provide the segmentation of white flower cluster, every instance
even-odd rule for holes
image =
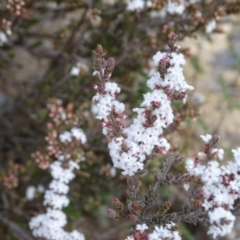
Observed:
[[[70,74],[72,76],[79,76],[79,75],[83,69],[83,71],[87,71],[89,70],[87,65],[86,64],[81,62],[77,62],[71,69]]]
[[[162,240],[166,239],[177,240],[181,240],[181,238],[179,232],[175,230],[171,230],[174,229],[175,225],[174,223],[169,223],[171,224],[166,224],[166,226],[162,227],[164,226],[159,227],[155,226],[155,228],[153,232],[148,236],[148,240]]]
[[[33,186],[28,186],[26,190],[26,196],[25,194],[26,200],[32,200],[34,199],[36,194],[39,193],[43,193],[45,190],[43,186],[44,185],[38,185],[37,188]]]
[[[175,53],[171,53],[171,55],[167,56],[167,54],[163,52],[158,52],[153,58],[155,65],[158,65],[160,60],[164,58],[169,56],[169,62],[172,67],[168,68],[167,72],[165,75],[164,79],[162,79],[159,73],[160,72],[155,73],[148,81],[147,84],[149,88],[153,89],[161,87],[163,88],[168,86],[170,90],[175,91],[182,92],[180,91],[185,91],[188,89],[193,91],[193,87],[188,85],[185,80],[185,78],[183,74],[183,70],[181,66],[185,64],[185,60],[183,55],[181,54]]]
[[[70,160],[67,167],[63,167],[64,156],[60,156],[58,160],[54,162],[50,165],[50,169],[51,175],[53,179],[49,186],[49,190],[46,191],[44,197],[44,204],[47,208],[47,212],[44,214],[40,214],[32,218],[29,224],[29,226],[32,231],[34,236],[43,238],[47,240],[83,240],[85,239],[84,235],[76,231],[72,231],[71,233],[66,232],[63,228],[67,223],[66,215],[62,212],[61,208],[68,206],[69,200],[66,195],[69,190],[69,182],[76,176],[73,172],[74,169],[79,169],[79,165],[75,162]],[[81,129],[72,129],[71,134],[82,141],[83,144],[86,140],[86,136]]]
[[[131,11],[140,10],[144,8],[145,6],[147,7],[151,7],[152,3],[151,1],[137,0],[129,0],[128,4],[127,5],[127,10]]]
[[[59,137],[61,142],[63,143],[72,142],[73,138],[77,138],[76,139],[81,141],[81,142],[83,145],[86,141],[86,136],[82,130],[82,129],[74,127],[70,131],[66,131],[61,134],[60,135]]]
[[[71,72],[70,70],[70,75],[73,76],[79,76],[79,74],[81,69],[80,66],[81,68],[81,63],[77,62],[79,63],[76,63],[76,65],[72,67]]]
[[[212,33],[213,31],[216,27],[217,26],[216,21],[214,18],[213,20],[212,20],[207,24],[205,28],[205,32],[208,34]]]
[[[152,58],[157,66],[162,58],[169,57],[171,66],[167,69],[164,79],[156,72],[148,81],[147,84],[153,91],[144,95],[144,100],[141,105],[141,108],[135,108],[134,110],[138,115],[131,125],[123,130],[124,137],[118,136],[114,137],[108,146],[111,158],[115,167],[123,170],[122,174],[132,176],[139,170],[142,170],[144,166],[143,160],[155,150],[164,154],[166,154],[170,148],[170,145],[165,138],[162,137],[163,129],[169,126],[172,122],[174,117],[172,112],[171,103],[166,92],[162,89],[168,86],[168,90],[174,92],[184,92],[188,89],[193,89],[185,81],[181,65],[186,63],[182,54],[172,53],[168,57],[168,53],[163,53],[159,52]],[[114,83],[107,82],[103,93],[98,93],[93,97],[93,102],[97,102],[93,109],[97,119],[102,119],[104,122],[112,111],[122,114],[124,110],[124,105],[115,99],[116,94],[120,92],[120,88]],[[107,125],[103,130],[104,134],[108,134]]]
[[[179,15],[183,14],[183,13],[185,9],[185,2],[186,2],[185,0],[181,0],[177,2],[175,1],[168,0],[168,2],[166,6],[167,10],[168,13],[171,14],[175,14]]]
[[[4,45],[4,44],[8,42],[8,35],[9,37],[12,33],[11,28],[11,22],[6,20],[7,19],[1,19],[0,26],[1,24],[0,33],[0,47]]]
[[[165,16],[166,12],[167,13],[174,15],[174,14],[179,15],[183,14],[183,13],[185,10],[187,5],[190,4],[194,4],[200,1],[198,0],[189,0],[191,1],[182,0],[176,1],[168,0],[165,6],[159,11],[157,15],[160,16]],[[152,5],[152,2],[150,1],[138,0],[129,0],[127,4],[127,10],[132,11],[138,10],[142,10],[144,7],[148,7],[149,9]]]
[[[111,82],[107,82],[105,85],[105,94],[97,93],[93,98],[93,102],[95,103],[92,108],[93,113],[95,114],[97,119],[104,119],[108,116],[110,115],[114,108],[115,113],[120,114],[122,114],[123,113],[125,109],[125,105],[117,100],[115,99],[117,94],[120,92],[120,89],[116,83]]]
[[[176,240],[181,240],[181,237],[178,231],[176,230],[175,229],[176,225],[172,222],[168,224],[167,224],[164,226],[159,226],[161,227],[156,226],[153,232],[149,234],[147,239],[150,240],[163,240],[167,239]],[[140,231],[142,233],[149,228],[147,226],[146,224],[139,224],[136,226],[136,230]],[[124,240],[134,240],[134,238],[133,236],[129,236]]]
[[[0,46],[1,46],[7,42],[8,41],[7,36],[5,33],[0,30]]]
[[[208,213],[209,220],[210,226],[208,232],[208,234],[213,236],[214,239],[220,236],[224,236],[231,233],[234,224],[235,218],[231,211],[233,209],[234,201],[240,198],[240,147],[236,150],[232,150],[235,160],[234,162],[230,162],[224,166],[220,166],[216,160],[212,160],[205,164],[205,165],[200,162],[202,161],[193,162],[193,160],[189,160],[186,166],[187,171],[193,176],[199,176],[203,183],[203,188],[202,188],[204,200],[202,205]],[[211,153],[217,153],[218,158],[221,159],[223,158],[223,150],[214,148]],[[207,135],[205,136],[201,136],[206,144],[212,139],[211,135]],[[200,152],[197,157],[200,159],[205,157],[205,153]]]

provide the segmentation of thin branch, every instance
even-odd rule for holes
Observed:
[[[182,160],[182,157],[180,156],[171,156],[173,157],[169,157],[163,165],[163,168],[153,187],[153,191],[154,195],[160,187],[165,185],[166,181],[166,177],[169,171],[173,164]]]
[[[5,217],[4,216],[0,214],[0,222],[9,228],[14,236],[18,239],[21,240],[34,240],[27,232],[18,225]]]
[[[163,165],[163,168],[161,172],[157,178],[156,175],[152,186],[149,190],[148,193],[149,194],[145,196],[145,205],[142,209],[141,215],[139,219],[141,220],[145,215],[147,211],[155,200],[157,191],[158,191],[160,187],[166,185],[168,182],[166,178],[169,171],[173,164],[182,160],[182,157],[180,156],[171,156],[173,157],[169,157]]]
[[[143,222],[145,222],[149,225],[164,224],[171,222],[178,222],[183,221],[187,222],[192,223],[196,226],[197,222],[203,222],[207,221],[206,217],[207,213],[201,209],[198,209],[189,213],[171,213],[173,214],[154,216],[149,218],[143,219]]]

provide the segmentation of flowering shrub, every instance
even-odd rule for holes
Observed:
[[[97,119],[102,120],[103,132],[106,135],[111,133],[114,137],[108,146],[111,157],[115,167],[122,169],[124,175],[132,176],[136,174],[138,170],[143,170],[144,162],[148,156],[155,152],[166,154],[171,146],[162,135],[164,129],[173,122],[173,115],[170,103],[173,99],[184,101],[187,89],[193,89],[185,82],[182,70],[181,65],[185,63],[183,56],[176,53],[178,46],[175,45],[176,37],[173,33],[169,40],[170,53],[164,53],[158,52],[153,58],[156,65],[158,65],[159,72],[155,73],[148,81],[147,84],[152,91],[144,95],[144,100],[141,105],[142,108],[135,108],[134,110],[138,115],[131,126],[125,129],[119,120],[126,118],[123,113],[124,109],[124,105],[118,102],[115,98],[120,89],[116,83],[109,82],[115,61],[111,58],[106,61],[103,58],[103,51],[100,45],[95,51],[98,60],[94,63],[95,73],[99,76],[101,83],[101,87],[95,85],[94,88],[98,91],[97,95],[93,98],[95,105],[93,109]]]
[[[236,218],[234,213],[237,209],[234,204],[239,195],[238,163],[240,154],[240,148],[233,151],[236,163],[231,162],[224,166],[220,166],[216,159],[223,159],[224,150],[215,147],[220,137],[208,135],[201,137],[205,144],[204,151],[199,153],[194,160],[188,159],[186,166],[186,172],[176,176],[169,173],[173,164],[182,160],[179,156],[168,158],[164,164],[160,174],[156,177],[143,201],[139,188],[139,176],[145,168],[144,160],[150,161],[155,153],[168,154],[170,146],[166,139],[162,137],[163,131],[173,120],[173,112],[169,102],[175,100],[186,102],[186,89],[194,90],[185,82],[181,66],[184,62],[184,57],[176,52],[179,48],[176,44],[177,37],[173,32],[169,37],[168,45],[171,51],[164,53],[158,52],[153,58],[158,68],[158,72],[151,77],[147,83],[152,92],[144,95],[144,100],[141,106],[146,108],[133,109],[139,114],[130,126],[125,128],[121,120],[126,119],[124,104],[115,99],[120,90],[117,84],[110,81],[114,67],[115,61],[112,57],[105,61],[103,47],[99,44],[94,52],[97,58],[94,64],[94,75],[97,75],[100,81],[100,86],[96,85],[93,86],[97,93],[93,98],[93,111],[97,119],[102,120],[103,134],[111,137],[108,146],[114,167],[123,170],[122,174],[128,176],[129,198],[125,205],[117,197],[113,201],[116,210],[109,210],[109,216],[116,219],[127,218],[136,223],[133,233],[126,238],[127,240],[146,239],[152,240],[157,239],[181,239],[181,235],[175,222],[184,221],[195,224],[204,223],[209,226],[208,234],[214,238],[231,233]],[[83,235],[75,231],[69,234],[61,228],[66,224],[66,216],[60,211],[70,203],[65,194],[69,191],[68,183],[74,177],[73,170],[80,167],[71,159],[73,148],[66,146],[75,139],[85,143],[86,137],[81,129],[73,128],[69,131],[66,131],[60,134],[55,130],[55,141],[59,141],[65,145],[57,152],[58,160],[50,164],[51,174],[54,180],[49,185],[50,190],[45,191],[44,204],[47,208],[47,213],[38,215],[30,220],[30,227],[33,231],[34,236],[49,239],[84,239]],[[165,185],[172,184],[184,187],[186,191],[195,183],[195,197],[191,205],[185,205],[182,212],[168,213],[172,205],[170,201],[164,202],[159,211],[150,216],[146,213],[154,205],[157,197],[157,191]],[[50,105],[50,110],[56,114],[50,113],[54,119],[57,126],[62,122],[66,121],[67,115],[64,110]],[[152,232],[147,232],[150,226],[155,228]],[[52,146],[47,149],[52,150]]]
[[[155,1],[131,0],[118,1],[112,0],[81,1],[69,0],[38,1],[32,0],[5,0],[0,3],[0,87],[0,115],[0,132],[1,192],[0,231],[1,239],[16,239],[31,240],[35,239],[56,240],[110,239],[145,240],[213,239],[222,238],[233,232],[239,211],[239,175],[240,147],[232,150],[219,148],[219,135],[206,132],[220,132],[218,128],[201,130],[201,137],[197,128],[190,129],[191,120],[199,119],[202,97],[194,88],[198,89],[197,82],[188,83],[184,68],[186,61],[191,62],[197,73],[194,77],[203,72],[197,57],[191,51],[191,46],[181,48],[176,42],[192,37],[211,38],[211,32],[222,33],[221,23],[240,11],[240,2],[227,0],[220,1],[184,0]],[[203,149],[199,151],[198,138],[203,140]],[[229,85],[236,90],[238,86],[237,80]],[[103,47],[97,43],[102,43],[111,57],[107,58]],[[235,156],[233,161],[226,161],[231,155]],[[109,209],[112,200],[113,209]]]
[[[222,161],[224,151],[215,147],[220,137],[208,135],[201,136],[205,144],[204,152],[199,152],[197,157],[193,160],[189,159],[186,166],[187,173],[176,177],[172,175],[168,177],[167,173],[178,158],[169,159],[158,178],[156,177],[153,186],[149,191],[149,195],[145,197],[145,201],[142,203],[135,178],[134,183],[129,182],[130,190],[132,187],[131,197],[126,206],[117,199],[113,200],[117,211],[109,210],[109,215],[114,218],[129,218],[133,221],[145,225],[137,225],[134,233],[125,239],[181,239],[172,220],[178,221],[181,220],[189,221],[195,224],[198,222],[208,222],[209,228],[208,233],[214,238],[231,233],[235,219],[234,213],[235,209],[234,204],[239,195],[238,172],[238,165],[240,148],[233,151],[236,163],[231,163],[221,167],[216,160],[218,158]],[[169,37],[169,41],[170,53],[164,53],[158,52],[153,58],[158,68],[158,72],[153,75],[147,82],[148,86],[154,91],[150,94],[144,94],[144,101],[141,105],[147,109],[134,109],[138,114],[138,118],[133,120],[133,124],[126,128],[122,125],[121,120],[127,118],[123,114],[124,106],[115,99],[116,94],[120,92],[119,87],[110,81],[114,65],[114,61],[111,57],[106,61],[103,57],[104,53],[100,44],[94,52],[98,58],[94,64],[94,70],[101,82],[101,87],[94,85],[98,93],[93,99],[94,106],[93,111],[98,119],[102,120],[103,134],[114,136],[109,144],[109,152],[115,167],[124,170],[121,174],[132,176],[140,174],[144,167],[143,163],[146,158],[151,159],[153,152],[166,154],[170,147],[166,140],[162,136],[162,128],[168,126],[173,120],[173,114],[170,105],[170,100],[182,100],[186,99],[186,89],[194,89],[186,83],[183,76],[181,65],[185,63],[182,55],[175,53],[179,48],[175,43],[177,38],[175,34],[171,33]],[[156,198],[156,191],[163,185],[171,183],[178,185],[182,185],[187,190],[194,181],[198,186],[194,202],[198,203],[194,206],[187,206],[183,213],[166,214],[172,204],[165,202],[164,211],[159,212],[152,217],[145,217],[147,210],[154,202]],[[155,227],[155,231],[147,236],[144,232],[150,225],[163,225],[161,228]]]
[[[65,214],[60,209],[69,205],[69,199],[65,196],[69,190],[68,184],[75,176],[73,172],[74,169],[79,169],[79,165],[72,159],[76,146],[81,142],[83,145],[86,141],[86,137],[82,130],[73,126],[70,131],[65,131],[59,134],[61,124],[77,124],[76,120],[72,114],[70,114],[69,107],[65,110],[61,107],[61,101],[53,98],[49,103],[50,115],[53,119],[53,123],[48,124],[50,131],[47,139],[49,144],[47,150],[49,155],[45,157],[38,152],[33,155],[41,168],[49,168],[53,179],[49,185],[49,190],[46,191],[44,197],[44,205],[47,206],[47,212],[44,214],[40,214],[32,218],[29,225],[32,230],[35,237],[42,237],[46,239],[61,239],[65,240],[76,239],[83,240],[84,236],[75,231],[71,232],[70,234],[65,232],[62,228],[67,223]],[[52,155],[58,159],[50,164],[46,159],[50,160],[49,154]],[[81,158],[78,154],[78,162]]]

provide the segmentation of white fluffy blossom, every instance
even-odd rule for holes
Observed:
[[[72,128],[71,130],[72,136],[81,141],[81,142],[83,145],[86,141],[86,136],[83,132],[82,129],[78,128]]]
[[[85,72],[89,70],[88,65],[86,63],[80,62],[78,62],[74,65],[76,66],[73,66],[70,72],[70,75],[73,76],[80,76],[78,75],[82,72],[80,71],[83,71]]]
[[[213,153],[211,154],[216,153],[219,159],[222,160],[223,160],[224,154],[224,150],[222,149],[215,148],[211,150],[213,151],[210,153]]]
[[[93,98],[93,104],[92,111],[96,116],[96,118],[101,120],[109,116],[113,109],[115,110],[115,112],[120,114],[124,112],[125,108],[125,105],[116,100],[115,101],[115,97],[110,95],[111,94],[104,94],[104,95],[97,93]]]
[[[171,224],[166,224],[166,226],[159,226],[161,227],[155,226],[155,227],[154,231],[150,234],[148,236],[148,240],[162,240],[166,239],[177,240],[181,240],[181,237],[178,231],[171,230],[173,229],[175,225],[174,223],[169,223]]]
[[[8,41],[7,36],[5,33],[0,30],[0,46],[1,46]]]
[[[82,129],[74,127],[70,131],[66,131],[59,135],[60,141],[63,143],[72,142],[74,136],[77,140],[80,140],[83,145],[86,141],[86,137],[82,130]]]
[[[66,194],[68,193],[69,189],[68,183],[75,177],[75,174],[73,173],[74,169],[78,169],[79,167],[77,163],[71,160],[69,161],[67,166],[63,166],[64,156],[60,156],[59,159],[54,162],[50,165],[50,169],[51,175],[53,179],[49,186],[49,190],[46,191],[44,197],[44,204],[47,208],[46,213],[40,214],[32,218],[30,222],[29,221],[29,226],[33,233],[34,237],[44,238],[46,240],[85,240],[84,235],[76,231],[73,231],[69,233],[64,230],[63,228],[67,223],[66,215],[61,211],[62,208],[68,206],[69,200]],[[86,142],[86,137],[81,129],[74,128],[69,132],[63,134],[65,135],[60,135],[60,138],[67,139],[74,137],[81,140],[82,142]]]
[[[69,190],[69,186],[63,182],[58,180],[52,180],[52,181],[49,186],[49,187],[51,190],[60,194],[67,194]]]
[[[222,207],[216,207],[218,208],[214,208],[214,210],[208,213],[211,226],[210,227],[208,231],[208,234],[213,236],[213,238],[215,238],[219,236],[225,236],[228,234],[230,234],[233,228],[234,222],[236,218],[229,210],[226,210]]]
[[[26,198],[27,200],[31,200],[34,199],[36,192],[36,188],[33,186],[28,186],[26,190]]]
[[[69,200],[65,195],[61,195],[57,193],[52,190],[47,190],[45,193],[44,200],[43,204],[46,206],[50,206],[54,209],[62,209],[64,207],[68,206],[69,202]]]
[[[70,75],[74,76],[78,76],[80,72],[80,66],[76,65],[77,66],[73,66],[70,72]]]
[[[233,148],[232,152],[236,161],[239,162],[240,160],[240,148],[237,148],[235,151]]]
[[[40,184],[36,187],[34,186],[28,186],[26,190],[26,199],[29,200],[33,200],[35,197],[37,193],[43,193],[45,190],[44,186]]]
[[[72,140],[72,136],[70,132],[66,131],[64,133],[60,134],[60,136],[59,137],[61,142],[71,142]]]
[[[155,226],[155,227],[152,233],[149,234],[147,239],[150,240],[163,240],[167,239],[176,240],[181,240],[180,234],[179,233],[176,229],[176,225],[172,222],[168,224],[167,224],[164,226],[159,226],[161,227]],[[144,231],[148,229],[148,226],[145,224],[138,224],[136,227],[136,231],[140,231],[142,233],[146,234]],[[126,237],[125,240],[133,240],[135,239],[133,235]]]
[[[170,14],[175,14],[179,15],[183,14],[184,11],[186,6],[186,2],[185,0],[181,0],[177,2],[176,1],[168,0],[166,5],[161,11],[153,12],[158,16],[164,16],[167,11]],[[152,6],[152,1],[138,0],[128,0],[127,6],[127,10],[131,11],[142,10],[145,6],[149,8],[150,7]]]
[[[57,179],[57,180],[62,182],[69,183],[75,176],[73,172],[72,171],[73,169],[68,168],[64,168],[62,167],[62,163],[59,161],[54,161],[50,166],[51,174],[53,178]],[[71,162],[70,163],[71,165]]]
[[[188,0],[189,4],[194,4],[200,2],[202,0]]]
[[[154,89],[157,87],[167,87],[167,86],[172,90],[178,91],[193,90],[193,87],[188,85],[185,80],[183,73],[182,65],[185,64],[185,60],[183,55],[182,54],[172,53],[171,56],[170,62],[173,66],[167,69],[167,74],[166,72],[165,76],[163,80],[158,72],[156,73],[148,80],[147,84],[149,88]],[[156,65],[157,65],[162,58],[166,56],[166,53],[164,53],[158,52],[153,58],[154,61]]]
[[[205,28],[205,32],[208,34],[212,33],[212,32],[216,27],[216,20],[214,19],[212,20],[207,24]]]
[[[143,232],[148,229],[148,226],[145,224],[139,224],[136,226],[136,230],[140,230],[138,231]]]
[[[168,127],[172,122],[174,117],[172,112],[171,103],[164,91],[156,88],[156,86],[164,87],[168,86],[175,91],[185,91],[192,88],[184,81],[183,70],[181,66],[185,61],[182,54],[171,53],[171,63],[173,66],[168,70],[164,79],[162,79],[159,73],[155,73],[153,77],[148,80],[147,84],[153,91],[144,95],[144,99],[141,105],[141,108],[135,108],[134,111],[138,114],[131,125],[123,131],[128,136],[120,143],[116,143],[114,138],[109,144],[110,153],[115,167],[125,170],[121,173],[125,175],[134,175],[138,170],[142,170],[144,166],[143,162],[146,158],[146,156],[151,154],[155,147],[162,149],[162,153],[166,153],[170,149],[170,145],[165,138],[161,137],[164,128]],[[155,120],[151,126],[145,126],[146,118],[145,111],[152,108],[153,101],[158,106],[152,111],[152,115],[155,116]],[[167,54],[159,52],[152,58],[156,65],[157,65],[162,58]],[[126,151],[121,150],[123,145],[126,146]]]
[[[200,135],[200,136],[205,143],[208,143],[212,138],[213,137],[209,134],[205,134],[207,135]]]
[[[140,10],[144,8],[145,4],[146,4],[147,7],[150,7],[152,5],[151,1],[147,0],[149,1],[141,0],[129,0],[127,6],[127,10],[131,11]]]
[[[167,12],[171,14],[175,14],[180,15],[184,12],[185,8],[185,0],[180,0],[179,2],[168,0],[167,7]]]
[[[235,160],[236,161],[230,161],[226,166],[222,166],[215,160],[211,160],[207,162],[203,161],[198,161],[194,162],[191,158],[187,161],[186,168],[190,175],[200,177],[203,183],[202,192],[204,197],[202,206],[208,215],[210,225],[209,227],[208,234],[212,235],[214,239],[215,238],[229,234],[232,231],[235,220],[235,216],[232,214],[231,209],[233,209],[234,204],[235,200],[240,197],[240,152],[240,147],[236,150],[232,150]],[[211,150],[211,154],[216,154],[220,160],[223,158],[224,150],[215,148]],[[200,137],[205,143],[209,143],[212,137],[212,136],[208,134]],[[207,156],[203,153],[199,153],[197,158],[202,159]]]
[[[113,137],[109,144],[108,143],[109,152],[113,162],[113,166],[116,168],[122,169],[122,174],[132,176],[139,170],[143,170],[146,157],[155,151],[165,154],[170,150],[170,145],[166,139],[162,136],[164,129],[168,127],[173,121],[174,117],[171,105],[171,101],[165,89],[167,87],[169,91],[186,94],[185,93],[187,89],[194,89],[186,83],[183,73],[182,65],[185,63],[184,55],[175,53],[176,52],[168,53],[157,52],[153,57],[153,61],[157,67],[161,59],[168,59],[170,66],[167,70],[164,77],[160,76],[159,72],[155,73],[147,82],[147,84],[152,91],[144,94],[144,99],[140,107],[132,110],[138,114],[130,126],[122,130],[124,137]],[[124,108],[123,104],[116,100],[116,96],[120,91],[120,89],[116,83],[107,82],[101,91],[99,91],[93,98],[93,111],[97,118],[103,120],[103,133],[107,135],[108,133],[107,120],[111,113],[114,112],[120,115],[123,114]]]

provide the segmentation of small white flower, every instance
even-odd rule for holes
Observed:
[[[64,159],[64,156],[60,156],[58,160],[54,162],[50,165],[50,171],[53,179],[49,186],[49,190],[46,191],[44,197],[44,205],[47,206],[47,212],[44,214],[40,214],[37,216],[32,218],[29,224],[30,229],[32,230],[33,236],[46,239],[44,240],[85,240],[84,235],[76,231],[73,231],[69,233],[63,229],[67,222],[66,215],[60,210],[64,207],[68,206],[69,200],[65,195],[69,189],[68,182],[75,176],[72,171],[79,168],[78,164],[72,161],[69,161],[69,168],[62,168],[62,163]]]
[[[80,76],[78,75],[82,72],[80,71],[85,72],[89,71],[89,68],[87,64],[82,61],[81,62],[77,62],[75,66],[73,66],[70,72],[70,75],[75,76]]]
[[[44,203],[42,203],[46,206],[50,206],[54,209],[62,209],[64,207],[68,206],[69,202],[69,200],[65,195],[61,195],[57,194],[53,191],[51,190],[47,190],[45,193],[44,199]]]
[[[208,134],[204,135],[200,135],[200,136],[205,143],[207,143],[212,139],[212,135]]]
[[[93,72],[93,76],[101,74],[100,73],[100,72],[96,70],[94,71]]]
[[[214,19],[212,20],[207,24],[205,28],[205,32],[208,34],[212,33],[212,32],[216,27],[216,20]]]
[[[140,224],[142,225],[138,224],[136,227],[136,229],[140,231],[141,232],[143,232],[148,229],[148,226],[145,224]]]
[[[64,133],[60,134],[60,136],[59,137],[61,142],[63,143],[67,142],[71,142],[72,140],[72,134],[70,132],[66,131]]]
[[[221,160],[223,160],[224,154],[224,150],[222,149],[221,149],[216,148],[212,149],[211,153],[217,153],[218,158]]]
[[[214,240],[216,237],[223,236],[224,236],[230,233],[231,233],[236,217],[230,212],[232,211],[227,210],[222,207],[218,207],[213,210],[214,211],[209,211],[208,215],[209,217],[210,224],[212,224],[209,229],[208,234],[213,236]]]
[[[236,161],[240,161],[240,148],[235,149],[237,150],[233,149],[232,152]]]
[[[39,193],[43,193],[45,190],[44,186],[40,184],[39,184],[37,188],[37,190]]]
[[[173,2],[170,0],[168,0],[167,7],[167,12],[171,14],[176,14],[180,15],[183,14],[183,13],[185,9],[185,1],[181,0],[179,1],[181,2]]]
[[[150,7],[152,5],[151,1],[137,0],[130,0],[128,1],[127,10],[131,11],[140,10],[144,8],[145,4],[146,4],[147,7]]]
[[[187,192],[190,187],[189,183],[186,183],[184,184],[183,185],[184,188]]]
[[[155,65],[159,65],[159,61],[163,60],[170,63],[171,67],[169,67],[163,79],[161,75],[157,72],[146,82],[152,91],[148,93],[144,94],[144,99],[140,107],[133,110],[137,112],[137,116],[129,127],[122,129],[125,137],[118,141],[115,137],[108,143],[109,153],[113,162],[113,167],[121,169],[123,175],[133,176],[138,171],[144,169],[144,161],[148,155],[150,155],[156,147],[162,154],[166,154],[170,150],[170,145],[166,139],[161,136],[165,127],[166,129],[173,121],[174,117],[169,96],[162,89],[167,87],[170,92],[180,92],[185,94],[186,90],[194,89],[186,83],[183,73],[182,65],[185,64],[185,59],[183,54],[178,54],[174,52],[168,53],[157,52],[153,57],[153,61]],[[125,106],[117,100],[115,95],[120,92],[120,88],[114,83],[108,82],[106,85],[103,93],[98,92],[93,98],[93,107],[92,109],[97,119],[103,120],[108,117],[113,112],[120,114],[123,113]],[[152,114],[156,119],[149,127],[146,123],[146,110],[154,108]],[[129,3],[134,9],[143,7],[144,2],[139,0],[129,1]],[[103,123],[103,132],[105,135],[109,134],[108,127]],[[122,151],[122,146],[126,147],[127,151]],[[182,101],[186,100],[186,96]]]
[[[0,46],[1,46],[5,43],[6,43],[8,39],[7,38],[6,34],[0,30]]]
[[[76,66],[72,67],[72,68],[70,72],[70,75],[75,76],[79,76],[80,71],[80,67]]]
[[[77,139],[81,141],[83,145],[86,141],[86,136],[83,132],[82,129],[78,128],[72,128],[71,131],[73,136]]]
[[[194,168],[194,160],[191,158],[187,158],[186,161],[186,169],[189,171]]]
[[[52,180],[52,181],[49,186],[50,189],[56,193],[61,194],[67,194],[69,190],[69,186],[66,184],[60,181],[56,180]]]
[[[61,120],[64,120],[62,121],[66,120],[67,116],[65,112],[62,112],[61,115]]]
[[[176,225],[173,223],[169,224],[166,224],[166,226],[159,226],[161,227],[155,226],[155,227],[154,231],[150,234],[149,233],[148,239],[151,240],[159,240],[168,239],[177,240],[181,240],[181,239],[180,235],[178,231],[172,231],[172,228]]]
[[[33,200],[35,196],[36,190],[37,189],[33,186],[28,186],[26,190],[26,199],[29,200]]]

